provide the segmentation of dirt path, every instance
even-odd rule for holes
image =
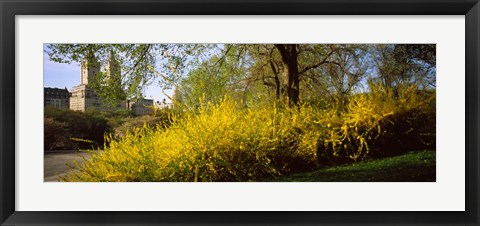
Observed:
[[[59,176],[65,175],[70,169],[67,164],[72,165],[74,161],[81,163],[83,162],[82,156],[88,159],[89,157],[89,153],[80,151],[67,150],[65,151],[45,152],[44,157],[44,182],[58,182]]]

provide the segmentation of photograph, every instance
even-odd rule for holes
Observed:
[[[404,44],[400,43],[360,44],[261,43],[257,44],[203,43],[43,43],[44,127],[44,182],[436,182],[436,43]]]
[[[0,107],[0,225],[285,225],[480,225],[479,198],[480,58],[480,0],[292,1],[149,0],[145,1],[123,0],[94,1],[0,0]]]

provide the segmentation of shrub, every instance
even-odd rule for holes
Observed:
[[[114,129],[114,133],[116,137],[124,137],[129,131],[132,132],[145,126],[146,125],[151,128],[154,129],[158,127],[163,129],[166,128],[171,125],[173,119],[169,118],[163,117],[158,117],[147,115],[143,115],[145,116],[141,116],[132,118],[125,119],[124,123]]]
[[[144,119],[131,124],[123,137],[118,140],[111,139],[110,146],[104,151],[94,155],[80,167],[80,171],[75,171],[63,179],[70,181],[255,181],[262,178],[312,170],[322,165],[332,165],[358,161],[367,158],[394,155],[433,145],[435,138],[435,95],[419,91],[417,87],[407,87],[394,93],[374,84],[370,84],[370,93],[359,94],[350,98],[345,111],[340,111],[336,108],[328,109],[317,109],[307,105],[292,107],[274,104],[243,108],[228,98],[217,104],[200,104],[197,110],[183,112],[181,118],[170,121],[171,125],[167,128],[157,122],[147,126]]]
[[[68,133],[66,124],[54,120],[50,118],[45,118],[44,121],[44,150],[53,150],[60,149],[66,147],[71,146],[70,142],[68,138]]]
[[[63,124],[66,131],[64,134],[68,134],[68,138],[71,142],[66,143],[64,147],[60,147],[67,149],[85,148],[89,149],[93,147],[97,147],[104,144],[105,140],[104,139],[105,134],[111,133],[111,129],[106,118],[96,112],[90,111],[85,113],[66,109],[59,109],[50,107],[46,107],[44,112],[45,118],[49,118]],[[55,136],[62,136],[64,135],[59,133]]]
[[[94,156],[81,167],[80,172],[74,172],[65,180],[96,181],[247,181],[270,176],[313,169],[318,167],[316,153],[317,148],[315,142],[317,135],[308,131],[308,124],[306,115],[312,115],[313,109],[289,109],[282,111],[277,111],[276,107],[251,110],[238,108],[233,100],[228,99],[217,105],[210,104],[199,109],[197,113],[191,112],[184,113],[182,120],[178,120],[166,129],[154,129],[148,126],[129,132],[119,141],[111,141],[109,148]]]
[[[126,110],[122,109],[114,111],[97,111],[93,109],[89,109],[84,113],[89,114],[91,113],[103,118],[107,119],[108,124],[110,128],[116,128],[120,126],[124,123],[129,119],[135,117],[134,111],[130,110]]]
[[[371,92],[367,94],[361,94],[351,98],[346,111],[339,117],[332,117],[323,122],[333,125],[329,133],[322,137],[323,145],[319,145],[319,154],[324,163],[336,164],[362,160],[367,157],[382,157],[405,153],[409,151],[435,147],[435,93],[420,92],[416,86],[400,88],[394,93],[380,85],[369,83]]]

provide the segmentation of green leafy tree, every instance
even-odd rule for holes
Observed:
[[[382,82],[384,86],[395,91],[399,85],[410,85],[414,84],[424,88],[435,87],[436,79],[435,73],[436,67],[436,49],[434,44],[385,44],[381,45],[375,45],[373,48],[373,58],[377,68],[379,76],[378,79]]]
[[[144,87],[150,84],[154,81],[159,81],[159,85],[165,89],[172,88],[172,85],[182,77],[191,64],[198,62],[202,58],[191,58],[190,56],[199,54],[198,51],[209,47],[209,45],[169,44],[49,44],[45,50],[52,61],[63,63],[81,62],[83,60],[87,60],[91,66],[95,66],[104,65],[113,58],[115,63],[121,71],[121,75],[116,74],[112,77],[107,77],[111,73],[106,73],[106,68],[96,75],[92,85],[100,96],[112,102],[126,99],[138,99],[142,97],[142,91]],[[151,67],[158,64],[157,69],[159,73],[155,73]]]
[[[234,51],[229,50],[227,54],[214,55],[209,60],[204,62],[199,66],[191,71],[180,83],[176,91],[176,98],[179,103],[190,108],[198,107],[200,104],[204,104],[208,102],[217,103],[222,100],[225,96],[230,96],[235,98],[240,101],[242,97],[242,90],[245,85],[244,80],[247,74],[245,65],[242,62],[242,60],[236,58]]]
[[[83,59],[98,59],[103,63],[115,55],[121,70],[120,76],[106,80],[107,73],[97,73],[96,88],[101,96],[111,100],[142,98],[142,88],[155,82],[164,89],[172,89],[182,85],[184,90],[178,90],[176,98],[186,101],[186,94],[198,97],[203,83],[193,84],[201,80],[204,84],[203,93],[208,96],[222,89],[213,86],[226,86],[235,93],[243,89],[244,102],[250,91],[261,90],[259,84],[266,86],[267,91],[272,90],[277,99],[284,97],[292,105],[299,104],[302,86],[309,92],[318,88],[324,89],[318,93],[334,92],[344,97],[359,83],[365,73],[363,62],[366,57],[363,49],[366,45],[298,44],[128,44],[51,44],[46,50],[51,59],[58,62],[78,62]],[[429,86],[435,85],[435,45],[373,45],[372,55],[380,78],[387,87],[393,87],[401,83],[419,83]],[[245,71],[243,78],[236,78],[237,86],[233,87],[230,80],[221,74],[232,73],[229,78],[235,77],[239,68]],[[322,95],[302,95],[309,99],[322,98]],[[224,95],[225,90],[215,94]]]

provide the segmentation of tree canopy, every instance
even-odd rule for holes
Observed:
[[[250,101],[258,102],[260,97],[265,101],[277,100],[294,106],[302,102],[319,103],[334,100],[341,105],[347,101],[349,95],[365,88],[366,80],[375,80],[392,89],[403,84],[415,84],[424,89],[435,88],[436,50],[435,44],[49,44],[45,51],[52,61],[63,63],[79,62],[85,59],[92,63],[99,61],[102,66],[114,56],[121,69],[121,74],[114,83],[111,78],[106,78],[105,68],[97,74],[92,86],[102,97],[113,102],[121,100],[142,98],[142,89],[156,81],[162,89],[175,89],[175,99],[191,107],[198,103],[199,98],[214,102],[225,95],[231,96],[247,105]]]

